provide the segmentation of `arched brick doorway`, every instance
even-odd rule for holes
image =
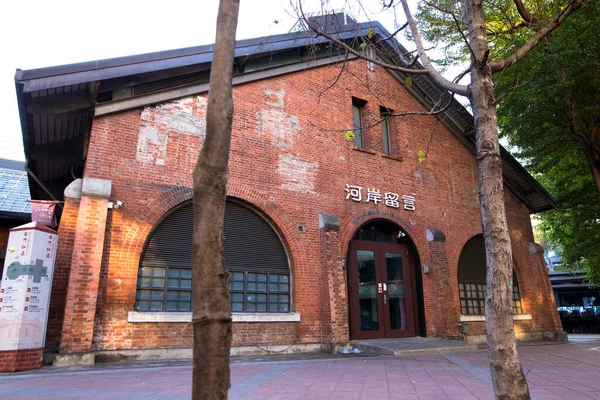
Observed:
[[[402,229],[388,220],[372,220],[357,230],[349,245],[348,264],[350,327],[351,339],[366,339],[412,337],[417,336],[419,329],[419,310],[418,281],[414,248],[410,239]]]

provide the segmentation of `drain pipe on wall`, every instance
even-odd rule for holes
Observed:
[[[50,191],[47,188],[37,177],[28,167],[29,160],[25,160],[25,169],[28,174],[44,191],[51,199],[58,202],[57,204],[62,210],[63,208],[62,201],[60,201],[54,197]]]

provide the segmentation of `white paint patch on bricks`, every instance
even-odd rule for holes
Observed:
[[[257,135],[265,135],[270,138],[272,145],[284,149],[289,149],[293,146],[295,135],[301,131],[298,118],[297,116],[288,114],[283,110],[285,93],[285,89],[276,90],[265,86],[264,93],[265,105],[266,107],[257,112]]]
[[[178,133],[197,135],[204,139],[206,131],[206,109],[207,101],[205,97],[194,96],[151,107],[145,107],[141,114],[141,123],[139,134],[136,157],[138,162],[160,165],[165,165],[168,140],[168,133],[174,131]]]
[[[309,193],[314,194],[315,177],[319,164],[302,158],[299,153],[291,153],[296,135],[300,133],[301,129],[298,117],[284,111],[285,101],[285,88],[275,88],[265,85],[263,92],[265,107],[256,113],[257,120],[256,133],[260,136],[266,136],[274,147],[278,148],[280,152],[279,157],[278,172],[282,182],[280,186],[282,189],[302,193]]]
[[[136,159],[139,162],[149,164],[164,165],[165,163],[166,150],[167,146],[167,136],[166,132],[161,132],[154,126],[149,126],[142,124],[140,128],[137,148]]]
[[[297,116],[290,115],[279,109],[263,109],[257,112],[257,135],[265,135],[271,139],[272,145],[280,148],[281,149],[290,149],[293,145],[295,135],[301,130]]]
[[[288,153],[288,154],[279,154],[279,162],[278,171],[282,179],[281,188],[287,190],[303,193],[309,193],[314,194],[314,187],[315,177],[319,164],[315,162],[308,161],[303,159],[298,156]]]
[[[278,90],[272,89],[266,86],[264,90],[265,100],[266,105],[282,109],[284,106],[284,102],[285,90],[283,89]]]

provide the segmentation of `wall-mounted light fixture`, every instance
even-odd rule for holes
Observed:
[[[122,201],[110,202],[110,200],[107,204],[107,207],[110,209],[119,209],[124,207],[124,203]]]
[[[325,212],[319,212],[318,217],[318,228],[324,230],[339,231],[340,229],[340,223],[337,215],[324,213]]]
[[[445,242],[446,240],[446,236],[442,230],[435,228],[426,228],[426,238],[428,242]]]

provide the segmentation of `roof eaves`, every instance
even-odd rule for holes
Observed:
[[[32,70],[17,70],[14,81],[23,84],[23,92],[29,92],[103,80],[193,65],[212,62],[212,45],[203,46],[103,60],[62,66],[43,68]],[[327,39],[310,35],[305,32],[300,32],[253,39],[241,41],[236,44],[235,57],[247,57],[262,54],[267,54],[288,49],[310,45],[325,43]],[[343,40],[357,36],[357,31],[344,31],[337,36]]]

